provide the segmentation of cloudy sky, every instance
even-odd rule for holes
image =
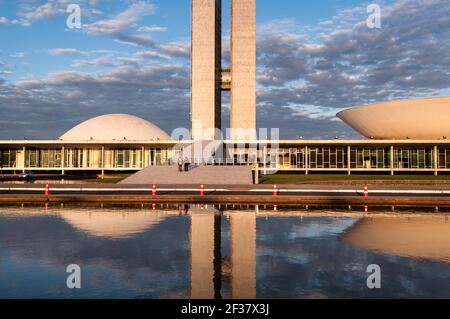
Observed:
[[[148,119],[169,132],[178,127],[189,127],[190,27],[190,0],[0,0],[0,139],[18,138],[53,139],[76,124],[93,116],[111,113],[129,113]],[[266,128],[279,127],[283,138],[327,138],[338,137],[357,138],[357,134],[334,117],[338,111],[356,105],[403,98],[450,95],[450,4],[448,0],[388,0],[375,2],[381,7],[381,29],[372,29],[367,26],[367,7],[374,1],[344,0],[301,1],[295,0],[258,0],[258,126]],[[68,29],[66,7],[73,2],[81,7],[81,29]],[[227,63],[229,19],[224,18],[224,63]],[[229,0],[224,0],[224,16],[228,16]],[[225,104],[224,117],[229,113]]]

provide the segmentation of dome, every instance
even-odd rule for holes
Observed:
[[[431,98],[411,100],[402,100],[359,107],[357,107],[338,113],[337,116],[346,123],[361,134],[368,138],[379,139],[383,140],[390,139],[436,140],[450,138],[450,97],[438,97],[436,98]]]
[[[64,134],[59,139],[66,141],[87,141],[91,140],[100,141],[121,141],[125,140],[134,141],[162,140],[166,141],[170,140],[169,135],[155,125],[145,120],[135,116],[123,114],[109,114],[90,119],[76,126]]]

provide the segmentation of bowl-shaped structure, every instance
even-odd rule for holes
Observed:
[[[90,119],[76,126],[60,137],[61,140],[68,141],[121,141],[125,140],[132,141],[140,141],[161,140],[166,141],[170,140],[170,136],[168,135],[161,129],[152,123],[136,116],[124,114],[109,114]]]
[[[450,138],[450,97],[439,97],[433,98],[410,100],[403,100],[357,107],[340,112],[336,115],[347,124],[364,136],[373,139],[401,139],[434,140],[445,139]]]

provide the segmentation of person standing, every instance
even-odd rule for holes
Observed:
[[[180,156],[178,160],[179,173],[180,172],[184,171],[183,170],[183,163],[184,165],[182,157]]]
[[[191,164],[189,159],[187,156],[184,161],[184,164],[185,172],[188,172],[190,167],[190,163]]]

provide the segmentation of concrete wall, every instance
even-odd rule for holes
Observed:
[[[195,140],[214,140],[214,136],[213,129],[221,127],[221,49],[221,0],[192,0],[192,74],[191,119],[193,127],[192,138]],[[195,130],[196,125],[201,125],[202,129]]]
[[[239,140],[248,139],[252,140],[255,139],[256,125],[256,0],[231,0],[231,56],[232,74],[231,97],[231,117],[230,121],[232,132],[232,139]],[[245,136],[239,136],[238,130],[242,130],[246,131]]]

